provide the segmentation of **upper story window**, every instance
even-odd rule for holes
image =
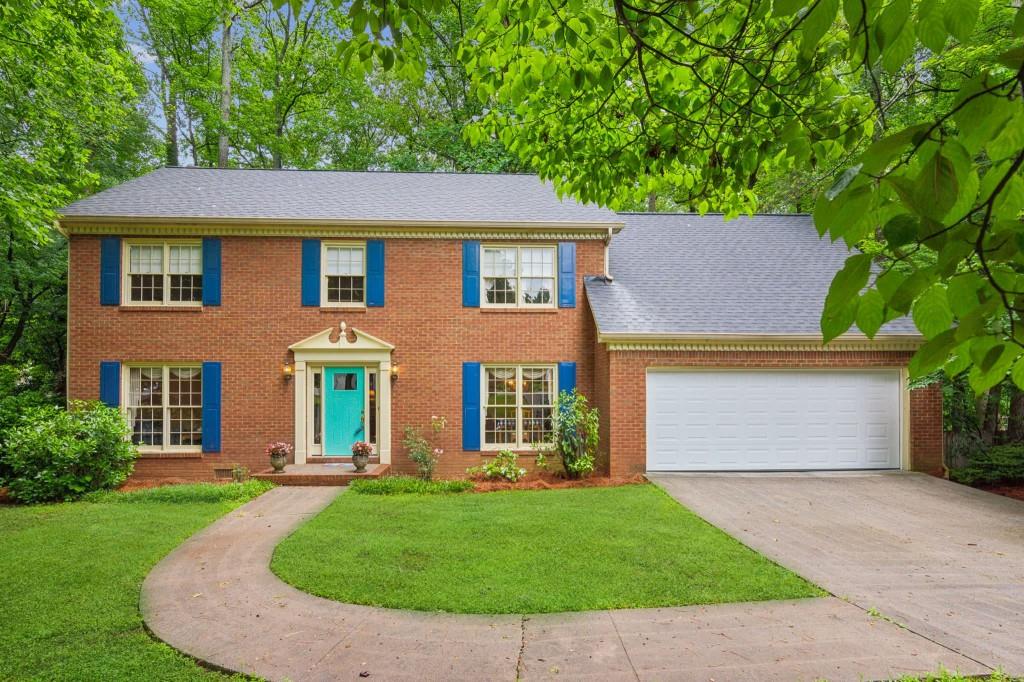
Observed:
[[[485,297],[482,303],[485,307],[554,307],[556,302],[556,248],[552,246],[483,246],[482,251],[482,265],[481,272]]]
[[[325,243],[323,247],[322,299],[327,305],[344,306],[365,306],[365,244],[339,244]]]
[[[202,368],[197,366],[130,366],[125,373],[126,412],[132,431],[132,442],[148,451],[185,451],[200,450],[202,443]]]
[[[136,304],[167,305],[201,305],[203,280],[202,273],[202,248],[199,242],[128,242],[126,248],[125,302]]]

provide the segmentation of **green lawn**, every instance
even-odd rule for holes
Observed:
[[[530,613],[697,604],[821,596],[819,589],[751,550],[694,515],[653,485],[634,485],[625,487],[444,495],[365,495],[346,492],[277,547],[271,567],[281,578],[305,591],[340,601],[397,608],[474,613]]]
[[[52,680],[172,680],[223,679],[222,675],[209,672],[167,646],[155,641],[143,630],[139,607],[140,585],[152,566],[194,532],[267,488],[256,482],[242,485],[173,486],[124,494],[116,493],[97,496],[98,501],[27,507],[0,507],[0,574],[3,586],[0,610],[0,680],[21,679]]]

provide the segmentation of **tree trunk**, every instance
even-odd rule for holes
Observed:
[[[165,76],[166,90],[163,105],[163,111],[166,122],[165,149],[166,162],[168,166],[180,166],[178,135],[178,106],[177,95],[170,79]]]
[[[988,445],[993,444],[1000,420],[1000,407],[1002,392],[1002,385],[1000,384],[995,386],[989,391],[985,402],[984,419],[981,423],[982,425],[982,439]]]
[[[1012,389],[1008,418],[1007,441],[1015,444],[1024,443],[1024,392],[1014,386]]]
[[[235,17],[226,9],[223,24],[221,47],[221,75],[220,98],[220,123],[218,141],[218,167],[225,169],[228,165],[229,148],[228,127],[230,120],[232,64],[232,24]]]
[[[657,194],[654,192],[650,192],[647,197],[647,211],[653,213],[657,211]]]

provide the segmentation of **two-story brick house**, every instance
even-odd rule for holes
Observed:
[[[459,476],[502,447],[519,451],[527,463],[549,432],[551,405],[558,391],[576,387],[602,410],[602,468],[616,475],[653,469],[756,469],[941,468],[941,407],[935,389],[907,391],[905,366],[919,339],[905,322],[895,321],[873,342],[853,334],[822,349],[816,326],[827,284],[844,254],[816,238],[806,216],[764,216],[724,223],[720,217],[620,214],[558,198],[552,188],[530,175],[445,174],[163,169],[70,205],[60,221],[70,243],[68,392],[71,399],[99,399],[123,409],[142,453],[136,475],[204,479],[226,474],[236,464],[262,470],[268,441],[292,441],[297,464],[346,457],[356,439],[372,442],[379,460],[398,471],[413,471],[400,443],[406,426],[425,430],[433,415],[447,418],[439,475]]]

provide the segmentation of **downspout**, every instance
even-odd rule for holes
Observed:
[[[610,245],[613,235],[613,229],[609,226],[607,235],[604,240],[604,279],[609,282],[613,282],[613,278],[610,272]]]

